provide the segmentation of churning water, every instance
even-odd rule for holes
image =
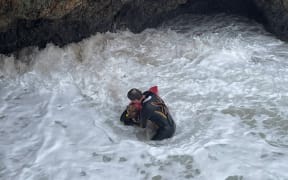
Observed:
[[[19,53],[17,57],[0,55],[0,180],[7,180],[139,180],[171,180],[186,179],[209,180],[284,180],[288,178],[288,44],[277,39],[265,31],[261,25],[243,18],[221,14],[213,16],[184,15],[166,23],[156,29],[148,29],[139,34],[123,31],[112,33],[97,34],[79,43],[71,44],[61,48],[50,44],[44,49],[29,48]],[[128,103],[126,94],[129,89],[135,87],[145,90],[154,85],[158,85],[160,94],[169,107],[177,125],[177,131],[173,138],[157,142],[146,140],[141,129],[125,126],[119,122],[120,115]]]

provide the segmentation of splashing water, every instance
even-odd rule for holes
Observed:
[[[18,58],[0,55],[0,179],[11,180],[68,180],[123,179],[128,180],[143,179],[162,180],[166,179],[237,180],[281,180],[288,179],[287,165],[288,157],[288,67],[288,45],[270,35],[258,24],[243,18],[221,14],[213,16],[184,15],[165,23],[156,29],[148,29],[138,35],[127,31],[113,33],[97,34],[79,43],[70,44],[62,48],[50,44],[44,49],[28,48],[20,53]],[[127,104],[126,94],[129,89],[135,87],[145,90],[154,85],[158,85],[161,97],[166,101],[177,125],[176,133],[173,138],[158,142],[149,141],[142,138],[142,129],[125,126],[119,122],[119,117]]]

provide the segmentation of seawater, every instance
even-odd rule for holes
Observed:
[[[134,34],[127,30],[114,33],[98,33],[78,43],[70,44],[62,48],[50,44],[44,49],[26,48],[15,56],[0,55],[0,180],[94,180],[98,179],[151,180],[193,179],[198,180],[283,180],[288,179],[288,61],[288,44],[276,38],[264,30],[262,26],[248,19],[241,17],[219,14],[214,16],[194,15],[184,15],[164,23],[158,28],[146,30],[139,34]],[[176,133],[173,138],[157,142],[147,140],[140,128],[124,126],[118,119],[128,103],[126,94],[129,89],[135,87],[144,91],[154,85],[158,85],[160,95],[168,105],[177,125]]]

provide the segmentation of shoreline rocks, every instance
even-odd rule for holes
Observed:
[[[146,28],[155,27],[165,20],[184,13],[200,13],[204,14],[225,12],[223,13],[237,14],[249,17],[261,23],[271,32],[281,39],[288,40],[288,0],[275,0],[271,1],[263,0],[156,0],[79,0],[0,0],[0,54],[9,54],[29,46],[37,46],[41,48],[45,47],[47,43],[52,43],[61,46],[73,42],[77,42],[97,32],[102,32],[113,31],[127,28],[136,33],[143,31]]]

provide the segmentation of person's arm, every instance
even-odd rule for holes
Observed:
[[[140,118],[139,119],[140,123],[140,127],[142,128],[146,128],[147,122],[149,119],[151,115],[151,113],[150,109],[146,106],[147,107],[143,108],[140,114]]]
[[[157,129],[161,127],[164,127],[168,125],[169,124],[167,116],[163,112],[156,110],[154,106],[148,106],[147,109],[146,108],[144,112],[143,110],[143,115],[141,116],[142,118],[140,122],[141,122],[141,127],[146,128],[148,120],[149,121],[150,121],[156,125],[157,125]]]

